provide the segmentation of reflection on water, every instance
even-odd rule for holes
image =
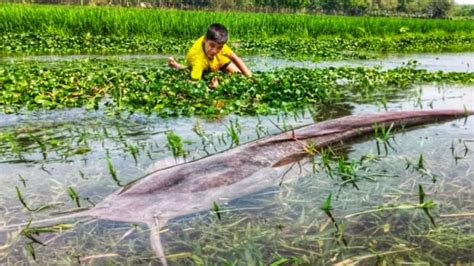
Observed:
[[[454,53],[432,54],[427,53],[421,54],[408,54],[390,55],[380,58],[367,60],[361,59],[334,61],[323,61],[319,62],[303,61],[294,61],[286,59],[268,58],[258,56],[246,58],[250,68],[256,71],[268,71],[274,69],[293,67],[306,68],[349,67],[370,67],[379,66],[383,69],[391,69],[404,66],[411,61],[415,61],[418,63],[417,68],[422,69],[426,69],[429,71],[464,72],[474,72],[474,53],[468,52],[466,53]]]
[[[279,187],[272,187],[257,193],[234,200],[220,207],[224,211],[220,221],[211,211],[173,220],[163,234],[164,244],[171,261],[179,264],[200,263],[220,264],[225,261],[251,263],[259,260],[268,263],[284,258],[297,263],[333,262],[354,256],[372,254],[371,250],[390,252],[392,260],[413,261],[414,256],[433,263],[453,263],[458,260],[466,262],[473,260],[470,251],[474,245],[472,217],[440,218],[440,214],[472,213],[474,189],[474,161],[471,157],[474,146],[474,122],[471,116],[466,122],[462,120],[424,127],[396,134],[387,155],[377,156],[376,141],[369,138],[335,148],[333,157],[341,156],[356,169],[359,190],[344,183],[336,162],[331,165],[335,172],[332,176],[322,168],[321,156],[302,162],[298,178]],[[329,106],[315,106],[289,114],[255,117],[226,117],[220,120],[205,120],[198,118],[159,118],[138,115],[109,117],[97,112],[88,112],[77,109],[0,116],[0,180],[2,187],[0,198],[0,224],[27,221],[30,215],[20,203],[15,187],[20,190],[26,203],[32,208],[54,203],[60,204],[58,209],[49,209],[32,215],[37,219],[48,217],[51,212],[76,208],[76,203],[68,194],[68,188],[73,188],[79,196],[80,207],[90,207],[118,188],[110,170],[112,166],[122,184],[144,175],[157,160],[174,161],[167,139],[167,132],[172,131],[182,138],[188,161],[227,149],[232,144],[228,129],[231,120],[238,129],[241,143],[311,123],[350,114],[385,112],[383,106],[345,104]],[[42,234],[39,238],[48,246],[34,245],[38,264],[76,263],[78,257],[87,262],[146,263],[154,260],[148,241],[148,232],[145,227],[116,222],[98,221],[78,226],[64,234]],[[387,103],[387,110],[464,108],[474,109],[473,87],[422,87],[412,90],[413,97]],[[10,264],[33,259],[23,248],[28,241],[14,233],[0,232],[0,263]],[[428,199],[437,204],[431,211],[436,218],[437,227],[433,227],[422,210],[406,210],[377,212],[345,218],[356,213],[386,206],[418,203],[418,184],[423,186]],[[335,231],[335,227],[320,208],[329,193],[333,194],[332,213],[344,231],[348,247],[344,246]],[[407,165],[420,165],[420,154],[428,174]],[[452,244],[453,238],[462,241],[456,247]],[[367,155],[374,160],[358,160]]]

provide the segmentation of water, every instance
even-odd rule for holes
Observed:
[[[360,59],[336,61],[323,61],[319,62],[301,61],[293,61],[285,59],[254,57],[245,58],[250,68],[259,71],[268,71],[274,69],[278,69],[290,67],[309,68],[345,67],[343,66],[354,67],[371,67],[378,66],[384,69],[391,69],[404,66],[411,61],[415,61],[418,63],[417,68],[432,71],[463,72],[473,73],[474,69],[474,53],[470,52],[464,53],[456,53],[432,54],[428,53],[418,54],[408,54],[388,55],[385,57],[367,60]]]
[[[170,262],[178,264],[202,263],[221,264],[225,261],[247,264],[262,260],[265,264],[285,259],[298,263],[331,263],[372,254],[371,250],[378,250],[389,261],[425,261],[442,264],[473,261],[472,249],[474,245],[472,216],[452,218],[440,217],[448,214],[473,213],[474,178],[472,154],[474,147],[474,122],[472,118],[459,120],[397,133],[386,155],[383,148],[379,157],[375,140],[367,138],[335,147],[335,154],[356,162],[364,155],[374,159],[355,164],[359,178],[357,189],[351,185],[342,186],[341,176],[336,174],[332,177],[319,166],[308,160],[302,162],[300,175],[274,187],[236,199],[232,199],[219,207],[224,211],[220,221],[211,210],[173,220],[162,233],[163,241]],[[109,169],[109,160],[122,185],[143,175],[152,169],[178,163],[167,146],[167,133],[172,131],[181,137],[190,160],[228,149],[232,143],[227,131],[231,121],[237,121],[241,143],[281,132],[279,128],[289,128],[350,114],[386,112],[380,105],[344,103],[319,109],[303,109],[290,114],[255,117],[230,116],[217,120],[206,120],[199,118],[162,118],[137,114],[113,117],[80,109],[45,111],[15,115],[0,115],[0,181],[2,188],[0,199],[0,225],[48,217],[51,212],[79,207],[68,195],[68,188],[74,189],[80,197],[80,207],[89,207],[119,188]],[[68,264],[80,261],[94,263],[138,263],[157,262],[149,245],[149,233],[146,227],[110,221],[90,221],[62,234],[50,233],[37,236],[46,246],[33,244],[38,264]],[[419,86],[387,104],[387,110],[466,108],[474,109],[474,86]],[[11,264],[33,260],[24,247],[30,241],[14,232],[0,232],[0,264]],[[434,227],[422,209],[406,209],[349,216],[383,206],[412,206],[419,202],[418,189],[420,183],[426,192],[426,201],[433,200],[436,205],[431,211],[438,226]],[[332,212],[339,226],[344,228],[344,235],[338,233],[335,226],[320,208],[330,192],[333,196]],[[50,203],[56,207],[33,214],[27,212],[19,200],[15,186],[31,209]],[[194,132],[200,125],[207,138],[202,138]],[[426,172],[412,166],[419,164],[421,154]],[[361,262],[375,263],[375,256]]]
[[[474,53],[470,52],[464,52],[460,53],[445,53],[441,54],[433,53],[407,54],[389,55],[380,58],[367,60],[360,59],[336,61],[322,61],[318,62],[306,61],[298,61],[281,58],[275,58],[259,56],[242,57],[244,61],[252,71],[269,71],[277,69],[292,67],[305,68],[316,68],[339,67],[347,66],[350,67],[370,67],[379,66],[383,69],[391,69],[404,66],[411,61],[416,61],[418,64],[417,68],[433,71],[464,72],[474,72]],[[25,63],[32,62],[53,63],[93,58],[96,59],[110,59],[123,61],[128,63],[137,67],[154,67],[161,66],[165,67],[167,63],[167,58],[171,55],[152,54],[148,55],[63,55],[61,56],[53,55],[15,57],[6,57],[0,58],[0,63],[16,63],[21,62]],[[178,60],[184,64],[184,59],[177,55]]]

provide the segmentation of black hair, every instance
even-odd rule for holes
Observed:
[[[217,43],[222,44],[226,43],[228,39],[228,32],[225,26],[221,24],[217,23],[210,25],[207,30],[206,37],[207,40],[213,41]]]

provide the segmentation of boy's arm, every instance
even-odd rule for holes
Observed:
[[[195,81],[200,80],[201,80],[204,69],[199,65],[193,65],[191,71],[191,79]],[[219,83],[217,77],[214,77],[209,84],[210,89],[211,88],[215,88],[217,87]]]
[[[231,60],[239,69],[245,76],[249,77],[253,74],[252,73],[240,57],[238,56],[233,52],[232,51],[229,55],[229,57]]]
[[[203,77],[202,76],[204,69],[198,65],[192,65],[191,68],[191,79],[194,80],[199,80]]]

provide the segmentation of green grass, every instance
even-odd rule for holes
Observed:
[[[282,14],[194,11],[187,11],[109,7],[92,7],[4,4],[0,4],[0,33],[48,33],[73,36],[80,36],[84,34],[110,36],[144,35],[153,38],[175,38],[194,39],[205,33],[207,26],[214,22],[221,22],[229,28],[232,38],[260,39],[281,36],[295,38],[316,37],[324,35],[377,36],[386,36],[397,35],[404,31],[415,33],[443,33],[447,34],[460,33],[474,33],[474,22],[468,21],[435,20],[421,19],[326,16]]]
[[[184,54],[196,38],[204,34],[209,24],[219,22],[227,26],[230,32],[230,44],[238,54],[264,54],[269,56],[308,59],[312,60],[325,59],[374,58],[382,53],[401,52],[454,52],[474,50],[474,21],[460,21],[425,19],[358,17],[322,16],[299,14],[275,14],[232,12],[189,11],[111,7],[96,7],[0,4],[0,54],[15,55],[35,54],[140,53]]]

